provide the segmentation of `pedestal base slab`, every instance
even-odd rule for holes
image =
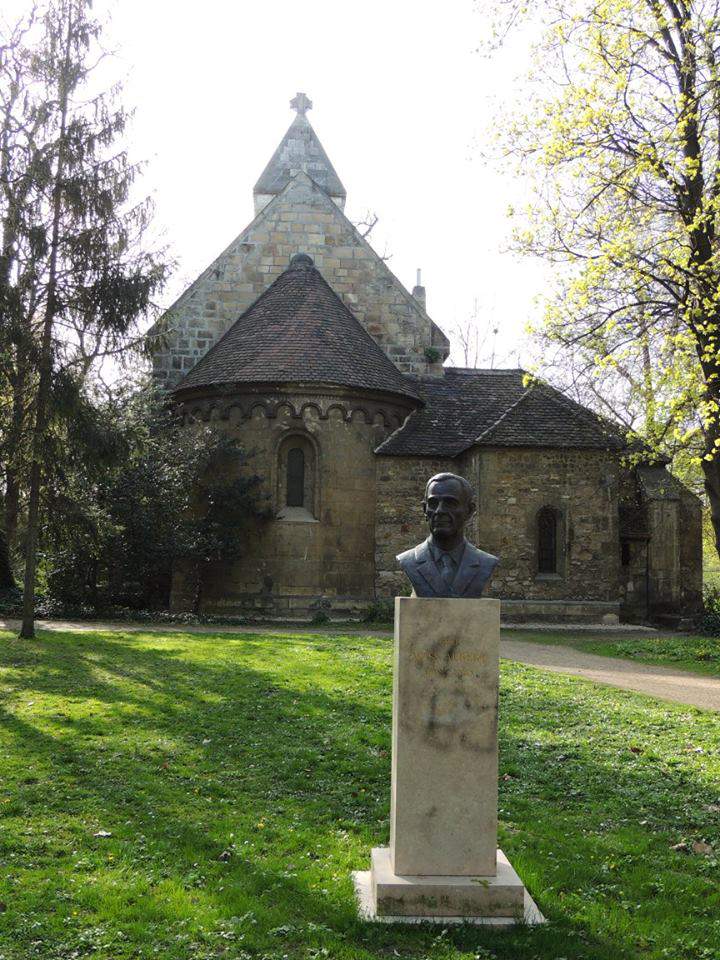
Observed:
[[[505,926],[523,922],[531,924],[544,923],[544,918],[530,897],[517,874],[501,851],[497,851],[497,875],[492,877],[444,876],[400,876],[392,872],[389,848],[375,848],[372,852],[372,866],[369,872],[354,874],[355,886],[361,915],[366,919],[381,922],[399,922],[472,923]]]

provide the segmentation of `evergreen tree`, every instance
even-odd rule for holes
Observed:
[[[10,555],[15,545],[20,501],[20,463],[24,437],[26,397],[25,385],[31,372],[28,339],[27,309],[22,303],[31,304],[35,295],[27,290],[32,284],[32,269],[27,259],[28,250],[21,237],[27,238],[31,228],[32,204],[29,200],[31,185],[31,145],[37,125],[43,121],[39,110],[30,118],[27,110],[31,78],[25,41],[35,22],[36,10],[32,9],[28,16],[8,28],[0,46],[0,460],[4,493],[2,498],[4,534],[0,539],[7,586],[13,581]]]
[[[27,27],[14,42],[15,81],[10,71],[3,71],[5,120],[11,103],[13,136],[7,141],[12,189],[3,196],[3,246],[11,262],[5,265],[3,304],[10,322],[5,327],[12,357],[8,379],[15,401],[21,397],[17,417],[28,448],[8,429],[11,462],[26,467],[27,512],[22,637],[33,637],[38,539],[54,418],[60,413],[55,401],[67,383],[81,383],[98,359],[126,348],[139,319],[147,313],[166,273],[163,264],[141,245],[150,212],[148,202],[131,204],[131,189],[139,168],[129,162],[121,143],[129,115],[117,101],[117,93],[93,95],[93,68],[101,57],[99,24],[91,15],[91,0],[48,0],[36,9]],[[12,96],[14,89],[21,88],[22,96]]]

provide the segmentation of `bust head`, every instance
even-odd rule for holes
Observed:
[[[465,525],[475,512],[476,507],[473,490],[466,479],[451,473],[440,473],[430,478],[426,485],[425,496],[423,500],[423,509],[430,531],[432,540],[443,550],[451,550],[463,540]]]
[[[415,596],[419,598],[479,598],[489,580],[497,563],[497,558],[479,549],[464,539],[464,528],[476,509],[474,491],[466,479],[451,473],[442,473],[431,477],[426,486],[423,501],[423,509],[430,531],[428,540],[398,555],[397,559],[401,568],[412,584]],[[450,558],[437,555],[436,546],[442,554],[451,554]]]

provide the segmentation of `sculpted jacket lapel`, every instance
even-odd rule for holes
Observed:
[[[430,552],[427,539],[415,549],[415,559],[417,566],[417,572],[433,589],[436,595],[442,596],[447,593],[447,588],[438,570]]]
[[[470,544],[466,543],[461,563],[452,585],[453,591],[457,596],[463,596],[464,593],[478,574],[482,565],[481,559],[472,548]]]

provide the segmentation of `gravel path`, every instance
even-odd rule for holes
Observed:
[[[568,647],[542,644],[517,640],[503,639],[501,643],[501,657],[534,666],[549,671],[577,676],[623,689],[639,692],[658,698],[706,709],[720,711],[720,679],[694,674],[668,667],[651,665],[578,651]]]
[[[550,645],[502,638],[500,650],[501,657],[534,666],[549,671],[577,676],[622,689],[639,692],[658,698],[710,710],[720,711],[720,680],[667,667],[650,665],[578,651],[561,645]],[[194,633],[282,633],[289,626],[220,626],[204,625],[194,626],[157,624],[36,621],[38,629],[68,631],[147,631]],[[391,636],[393,631],[369,626],[342,628],[344,633],[371,633]],[[327,626],[293,625],[289,629],[301,629],[303,633],[327,633]],[[18,630],[19,622],[0,619],[0,629]]]

